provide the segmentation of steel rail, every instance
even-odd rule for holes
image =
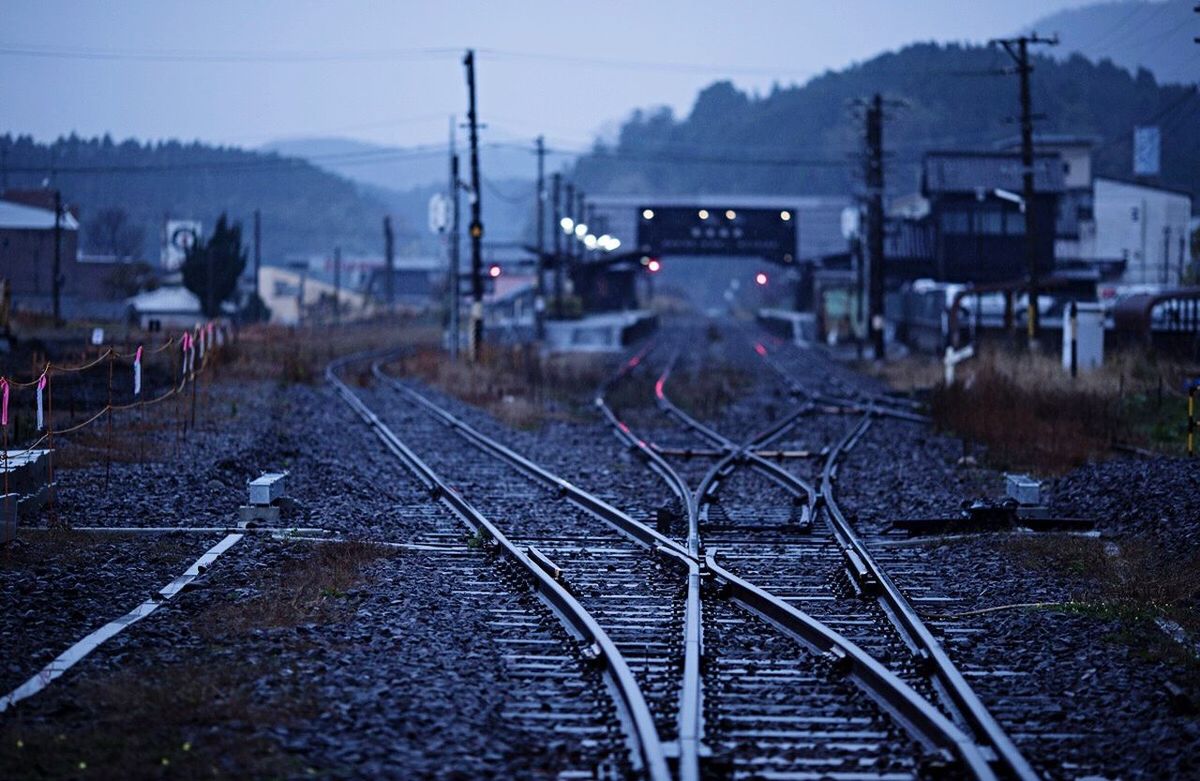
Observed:
[[[750,612],[783,631],[806,648],[829,659],[923,745],[942,751],[947,760],[957,758],[976,780],[996,778],[977,744],[939,710],[904,681],[843,635],[783,600],[720,567],[715,561],[716,551],[711,551],[703,558],[708,572],[722,582],[732,597]],[[655,393],[662,409],[673,409],[681,420],[690,421],[706,431],[715,444],[734,446],[706,475],[704,484],[693,492],[675,469],[642,439],[638,438],[607,404],[603,396],[611,386],[639,364],[639,359],[625,363],[616,375],[600,387],[594,402],[617,436],[643,456],[677,494],[682,490],[689,498],[689,547],[700,547],[698,507],[710,479],[742,457],[755,459],[774,476],[779,472],[791,477],[789,473],[739,447],[715,431],[699,424],[672,404],[663,390],[670,368],[655,384]],[[810,409],[806,405],[754,437],[757,442],[768,442],[777,437]],[[812,506],[814,490],[810,485],[806,493]]]
[[[763,352],[758,352],[764,361],[783,381],[793,394],[807,397],[814,403],[843,407],[861,413],[873,408],[876,415],[890,417],[905,421],[929,424],[933,421],[930,417],[911,411],[921,407],[918,403],[905,399],[900,399],[881,394],[865,394],[859,393],[857,398],[839,396],[810,391],[798,383]],[[895,406],[905,406],[908,410],[891,409]]]
[[[604,665],[607,679],[618,695],[617,700],[626,716],[622,724],[646,775],[652,781],[671,781],[665,752],[644,696],[626,661],[606,632],[572,595],[541,565],[511,542],[498,528],[408,448],[335,373],[349,363],[380,357],[377,351],[344,357],[327,364],[324,377],[338,395],[371,429],[383,443],[409,470],[434,498],[442,502],[476,532],[493,540],[501,556],[511,561],[529,574],[539,594],[567,627],[589,643],[591,650]]]
[[[845,518],[834,496],[833,486],[838,460],[865,432],[870,423],[872,413],[869,409],[860,420],[830,451],[822,471],[820,488],[826,515],[843,545],[853,550],[881,589],[881,596],[890,608],[889,615],[906,636],[908,641],[929,664],[952,702],[979,738],[989,746],[1012,777],[1028,781],[1036,781],[1039,777],[974,691],[904,595],[870,553]]]
[[[971,728],[978,740],[989,748],[1011,777],[1027,781],[1035,781],[1040,778],[981,701],[904,595],[870,553],[865,544],[847,521],[836,500],[833,487],[840,458],[854,446],[869,426],[873,415],[885,413],[869,403],[863,416],[828,452],[822,470],[819,491],[826,516],[851,569],[877,589],[890,620],[921,661],[931,669],[949,703]],[[811,494],[813,486],[785,470],[779,469],[779,476],[792,481],[796,490]],[[782,369],[762,356],[788,384],[816,401],[813,395],[804,390]]]
[[[696,781],[699,777],[699,757],[702,752],[703,724],[702,719],[703,697],[700,678],[700,662],[702,655],[700,584],[700,562],[675,541],[638,521],[589,492],[556,475],[501,443],[482,433],[432,401],[382,371],[381,362],[376,361],[371,370],[377,379],[408,397],[476,447],[508,464],[532,479],[554,489],[559,495],[613,527],[639,544],[677,563],[687,570],[683,644],[684,665],[679,697],[678,730],[678,753],[679,777],[684,781]]]

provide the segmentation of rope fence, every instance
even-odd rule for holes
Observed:
[[[4,502],[15,501],[10,490],[10,462],[23,460],[36,451],[46,450],[47,483],[52,486],[54,481],[55,440],[84,430],[105,419],[107,423],[105,455],[105,485],[107,490],[111,469],[114,413],[146,410],[172,399],[180,400],[191,389],[190,428],[196,428],[196,381],[213,363],[213,359],[234,337],[234,332],[227,324],[210,321],[171,336],[151,349],[141,345],[127,354],[107,346],[95,358],[76,365],[57,365],[48,361],[36,376],[26,380],[0,375],[0,465],[2,469]],[[76,409],[82,395],[86,407],[96,393],[92,385],[101,384],[104,403],[93,412],[83,412],[83,420],[77,422]],[[10,439],[22,440],[21,429],[31,411],[34,423],[31,441],[10,452]],[[66,425],[55,425],[65,414],[64,409],[55,410],[55,381],[60,386],[60,400],[64,395],[69,401],[69,420]],[[180,432],[186,437],[189,413],[180,410]],[[102,367],[107,368],[107,377],[99,380],[85,374]],[[143,377],[159,387],[158,393],[144,393]],[[56,522],[51,489],[48,497],[52,525]]]

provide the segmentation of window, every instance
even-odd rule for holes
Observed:
[[[944,234],[959,235],[970,233],[970,216],[968,212],[962,211],[944,211],[941,216],[941,228]]]
[[[975,212],[974,217],[974,233],[984,235],[997,235],[1003,233],[1003,214],[1000,210],[986,209],[982,209]]]
[[[1131,221],[1135,223],[1139,221],[1140,213],[1138,207],[1132,207],[1131,212]]]

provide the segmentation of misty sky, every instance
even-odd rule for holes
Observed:
[[[634,107],[664,104],[686,113],[698,89],[717,78],[731,77],[739,86],[766,91],[776,81],[787,85],[916,40],[978,41],[1015,31],[1048,13],[1083,4],[1080,0],[803,0],[769,2],[750,0],[603,0],[586,4],[545,0],[390,2],[278,2],[175,2],[171,0],[82,2],[0,0],[0,131],[30,133],[43,140],[73,131],[86,135],[110,132],[116,137],[192,139],[251,146],[282,137],[337,135],[390,144],[442,143],[450,113],[466,113],[461,48],[478,47],[480,112],[491,140],[527,139],[542,131],[557,148],[583,148],[597,132],[610,132]]]

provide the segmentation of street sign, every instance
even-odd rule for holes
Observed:
[[[441,193],[435,193],[430,199],[428,209],[428,216],[429,228],[432,233],[439,234],[445,232],[449,226],[450,216],[450,199]]]
[[[1161,135],[1159,126],[1134,127],[1134,150],[1133,171],[1136,176],[1156,176],[1160,174],[1161,145]]]
[[[752,256],[784,263],[794,262],[796,250],[796,215],[792,209],[731,208],[717,204],[682,207],[649,205],[638,207],[637,244],[640,251],[648,255]]]

